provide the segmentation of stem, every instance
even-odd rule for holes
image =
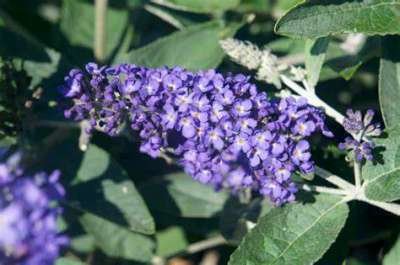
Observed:
[[[329,182],[344,190],[351,191],[355,190],[355,186],[349,182],[338,176],[328,171],[317,166],[315,168],[315,174],[319,176]]]
[[[244,190],[240,191],[239,196],[239,200],[241,203],[248,204],[251,202],[252,192],[250,188],[245,188]]]
[[[354,156],[354,166],[353,164],[354,170],[354,176],[356,189],[360,189],[361,187],[361,165],[359,161],[358,162],[355,154]]]
[[[80,128],[79,124],[78,124],[74,122],[54,121],[48,120],[34,120],[30,125],[33,127],[51,127],[60,128],[73,129]]]
[[[165,259],[162,257],[158,256],[154,256],[151,261],[151,264],[154,265],[165,265],[166,263]]]
[[[215,247],[226,243],[226,240],[221,236],[216,236],[216,237],[208,239],[194,243],[188,246],[186,250],[186,253],[191,254],[199,252],[209,248]]]
[[[202,261],[198,264],[201,265],[217,265],[220,258],[220,256],[218,252],[214,250],[211,250],[207,252],[202,259]]]
[[[89,121],[85,120],[84,120],[80,122],[80,130],[79,143],[79,147],[82,152],[87,151],[88,147],[90,143],[91,137],[92,135],[86,131],[90,128],[90,124]]]
[[[306,191],[311,191],[321,193],[325,193],[339,195],[348,195],[349,192],[346,190],[339,189],[326,187],[322,186],[312,186],[305,184],[303,184],[298,187]]]
[[[299,64],[304,63],[305,59],[305,58],[304,54],[300,53],[297,54],[289,55],[279,58],[277,64],[280,65],[284,64],[287,65],[295,65]]]
[[[326,114],[331,117],[337,122],[342,125],[343,124],[344,116],[339,112],[322,100],[312,91],[308,91],[286,76],[280,73],[280,77],[283,83],[295,92],[301,96],[305,97],[311,105],[315,106],[316,107],[320,107],[324,109]]]
[[[106,16],[107,10],[108,0],[95,0],[95,26],[94,49],[94,53],[96,60],[100,61],[101,62],[105,60],[106,37],[106,32],[105,28],[106,24]]]
[[[165,152],[165,150],[162,150],[159,155],[160,158],[164,159],[165,162],[169,165],[173,165],[176,161]]]
[[[175,27],[178,29],[183,29],[185,26],[177,19],[168,13],[164,11],[161,9],[149,4],[145,4],[143,8],[150,13],[156,16]]]
[[[359,193],[361,194],[354,199],[361,201],[362,201],[380,208],[389,212],[396,215],[396,216],[400,216],[400,206],[399,204],[383,202],[379,201],[371,200],[365,197],[364,193]]]

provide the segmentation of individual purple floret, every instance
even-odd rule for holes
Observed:
[[[353,151],[355,155],[355,159],[359,162],[363,162],[363,159],[369,160],[373,160],[373,155],[372,153],[374,146],[373,142],[367,137],[373,137],[381,135],[381,128],[379,123],[372,123],[373,118],[375,114],[373,110],[367,110],[367,111],[363,118],[360,111],[354,111],[350,109],[347,112],[347,116],[344,120],[343,125],[344,129],[352,135],[352,137],[346,137],[344,142],[339,144],[339,149],[344,150]],[[358,139],[352,138],[354,137]]]
[[[325,126],[325,116],[322,111],[307,104],[306,100],[291,97],[279,100],[270,100],[265,92],[259,92],[254,84],[249,82],[249,77],[241,74],[224,76],[212,70],[193,73],[178,67],[153,69],[126,64],[110,67],[99,67],[93,64],[88,64],[86,72],[74,68],[66,78],[61,90],[64,96],[72,100],[72,104],[65,111],[65,116],[78,121],[90,120],[91,130],[97,129],[111,135],[117,135],[126,123],[138,134],[141,140],[140,151],[157,158],[162,152],[167,152],[177,157],[178,162],[190,176],[203,183],[212,185],[217,189],[228,188],[235,192],[248,188],[270,197],[272,201],[278,205],[294,200],[294,195],[297,190],[290,176],[296,171],[307,174],[314,170],[314,163],[311,158],[309,142],[305,139],[319,130],[328,137],[333,135]]]
[[[379,123],[372,123],[373,118],[375,113],[373,110],[367,110],[363,118],[360,111],[354,111],[350,109],[346,111],[347,117],[344,119],[343,124],[344,129],[349,133],[354,135],[358,135],[369,137],[379,136],[381,133],[381,128]]]
[[[42,173],[38,173],[32,176],[26,175],[18,165],[19,161],[18,155],[14,155],[5,163],[0,164],[0,264],[15,265],[53,265],[59,254],[61,246],[66,245],[68,241],[66,237],[59,234],[57,230],[57,220],[61,213],[61,208],[54,206],[54,202],[60,199],[64,196],[64,189],[58,181],[60,173],[56,171],[49,175]]]
[[[343,150],[347,150],[354,151],[356,160],[359,162],[363,161],[364,157],[367,160],[373,160],[372,149],[373,151],[374,146],[372,142],[361,142],[356,140],[351,137],[346,137],[344,142],[339,144],[339,149]]]

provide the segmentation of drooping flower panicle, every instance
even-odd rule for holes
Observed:
[[[64,196],[64,189],[58,182],[60,173],[56,171],[49,175],[42,172],[31,176],[25,174],[18,164],[18,155],[14,155],[5,163],[0,163],[0,264],[15,265],[52,265],[58,256],[62,246],[66,245],[68,241],[66,237],[59,234],[57,227],[57,220],[61,213],[61,208],[54,206],[54,202],[58,200]]]
[[[305,99],[295,99],[291,97],[279,100],[270,100],[265,92],[259,92],[254,84],[249,82],[249,77],[241,74],[224,76],[212,70],[193,73],[178,67],[153,69],[126,64],[110,67],[101,67],[89,62],[85,72],[77,69],[72,70],[66,78],[61,90],[65,97],[71,99],[72,104],[65,111],[65,117],[77,120],[89,120],[91,125],[90,131],[97,129],[111,135],[117,135],[125,123],[129,124],[130,128],[137,132],[141,140],[140,151],[157,158],[161,152],[169,152],[176,156],[179,163],[189,175],[200,182],[210,184],[217,188],[229,188],[236,192],[245,188],[250,188],[270,197],[273,202],[279,205],[292,200],[297,189],[291,178],[293,172],[311,173],[314,168],[314,163],[311,159],[310,148],[307,138],[318,130],[331,137],[324,123],[325,117],[322,111],[308,105]]]
[[[339,144],[339,149],[353,151],[355,155],[355,159],[359,162],[363,161],[363,159],[369,160],[373,160],[373,156],[372,152],[374,148],[374,144],[370,137],[375,137],[381,135],[381,127],[379,123],[374,123],[372,122],[375,112],[372,110],[367,110],[363,118],[361,111],[354,111],[350,109],[346,112],[347,116],[343,122],[343,126],[346,131],[352,135],[352,137],[346,137],[344,142]]]

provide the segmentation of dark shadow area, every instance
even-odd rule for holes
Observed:
[[[32,60],[40,62],[50,62],[50,58],[43,48],[38,44],[33,41],[28,40],[24,37],[9,30],[2,27],[0,27],[0,38],[2,42],[0,46],[0,56],[6,58],[10,58],[14,57],[19,58],[26,60]]]
[[[304,191],[300,190],[297,194],[296,192],[296,201],[301,202],[299,203],[305,204],[314,203],[315,201],[315,193],[311,192]]]

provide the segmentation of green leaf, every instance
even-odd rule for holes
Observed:
[[[276,1],[273,7],[273,11],[274,17],[280,17],[285,14],[288,10],[305,1],[303,0],[278,0],[280,1]]]
[[[346,80],[350,80],[357,71],[362,64],[379,55],[380,55],[380,38],[374,37],[370,37],[358,48],[359,52],[349,54],[348,52],[345,52],[341,46],[342,44],[341,42],[337,42],[331,41],[328,49],[325,66],[327,66],[344,78]]]
[[[396,0],[370,0],[348,1],[341,0],[339,1],[317,0],[315,1],[308,1],[293,8],[278,21],[275,27],[275,31],[279,34],[296,37],[318,38],[333,34],[350,33],[364,33],[370,35],[400,34],[400,1]]]
[[[224,57],[224,53],[219,44],[220,38],[231,37],[242,24],[233,24],[224,28],[217,22],[210,22],[203,24],[192,26],[157,40],[146,46],[129,52],[117,59],[115,63],[121,63],[126,62],[149,67],[174,66],[180,66],[190,70],[196,70],[214,68],[218,66]]]
[[[150,237],[137,233],[131,232],[131,231],[106,220],[95,215],[87,213],[84,213],[80,218],[80,222],[84,229],[94,237],[96,245],[100,247],[105,254],[111,257],[121,258],[143,262],[149,262],[153,255],[155,247],[155,243]]]
[[[81,262],[78,260],[77,260],[70,258],[66,258],[65,257],[61,258],[57,259],[57,260],[55,264],[56,265],[85,265],[85,263]]]
[[[189,243],[186,238],[184,230],[181,227],[175,226],[168,228],[156,233],[157,245],[157,250],[156,254],[159,256],[166,257],[173,255],[185,249]]]
[[[396,242],[395,244],[385,256],[383,260],[383,265],[396,265],[399,263],[400,257],[400,237],[399,237]]]
[[[345,265],[375,265],[376,263],[368,261],[362,261],[358,259],[355,258],[351,258],[347,260],[342,264]]]
[[[17,59],[22,61],[23,68],[32,79],[30,86],[31,88],[39,84],[42,80],[50,77],[56,72],[60,61],[61,55],[57,52],[49,48],[47,48],[43,45],[28,37],[19,33],[0,26],[0,39],[4,40],[0,46],[0,57]]]
[[[282,265],[292,264],[301,265],[307,265],[312,264],[319,259],[334,241],[345,223],[348,213],[348,206],[340,197],[323,195],[317,195],[308,202],[300,202],[289,204],[283,207],[273,209],[261,219],[257,225],[250,233],[246,235],[236,251],[232,254],[229,261],[228,265],[269,265],[267,264]]]
[[[329,43],[328,47],[325,54],[325,62],[320,72],[319,81],[323,81],[336,78],[342,77],[348,81],[357,71],[362,64],[379,55],[380,49],[380,38],[369,37],[364,44],[360,44],[359,51],[353,54],[350,54],[341,47],[342,42],[332,38]],[[289,57],[293,56],[293,58],[298,57],[298,61],[300,62],[306,48],[306,40],[302,39],[295,39],[284,37],[282,37],[268,43],[266,47],[270,49],[275,53],[281,53],[288,54]]]
[[[134,184],[129,178],[125,172],[116,162],[112,160],[108,153],[92,144],[85,153],[80,167],[69,191],[69,202],[73,207],[90,213],[133,231],[148,234],[154,233],[155,227],[153,219],[148,210],[146,205],[140,195],[137,191]]]
[[[0,137],[0,148],[8,148],[13,145],[17,143],[17,139],[15,137],[5,136],[4,137]]]
[[[95,20],[94,5],[88,1],[76,0],[63,0],[63,4],[61,10],[60,29],[66,39],[67,40],[62,39],[58,40],[61,48],[66,51],[68,55],[80,63],[83,60],[90,59],[93,55],[92,53],[94,41],[94,32]],[[122,44],[124,36],[130,36],[130,31],[132,30],[129,26],[129,11],[126,9],[116,9],[108,6],[106,16],[106,48],[106,58],[110,58],[116,53]]]
[[[264,12],[268,12],[271,6],[271,4],[269,1],[261,0],[242,0],[240,6],[234,10],[239,10],[243,12],[259,12],[263,13]]]
[[[78,235],[71,238],[70,246],[72,249],[81,253],[87,253],[91,252],[95,250],[95,243],[96,243],[92,235],[88,234],[84,234],[82,235]]]
[[[370,199],[382,201],[392,201],[400,199],[400,131],[399,127],[387,130],[388,137],[386,138],[374,139],[375,146],[375,157],[377,161],[373,162],[368,161],[362,168],[362,175],[365,181],[365,190],[366,196]]]
[[[208,218],[217,215],[223,208],[225,202],[229,195],[225,191],[216,192],[213,188],[200,183],[183,173],[179,173],[177,174],[171,174],[146,183],[140,187],[140,190],[150,208],[159,211],[181,217],[202,218]]]
[[[379,97],[380,107],[386,127],[392,127],[400,124],[400,110],[397,104],[400,100],[400,53],[399,49],[400,45],[400,37],[396,36],[388,36],[382,39],[382,50],[383,56],[380,61],[379,84]]]
[[[199,13],[211,13],[222,12],[226,10],[231,9],[239,5],[240,0],[153,0],[153,2],[162,5],[179,10],[192,12]]]
[[[249,232],[252,227],[249,226],[249,222],[253,223],[257,223],[259,219],[270,211],[273,207],[270,202],[266,200],[262,200],[258,198],[249,203],[250,204],[241,203],[236,196],[230,198],[226,203],[220,218],[220,227],[222,235],[232,244],[239,244],[242,238]]]
[[[325,58],[326,53],[329,43],[329,38],[321,38],[313,40],[306,40],[305,57],[305,65],[308,77],[308,83],[313,87],[315,87],[319,79],[319,77]]]

